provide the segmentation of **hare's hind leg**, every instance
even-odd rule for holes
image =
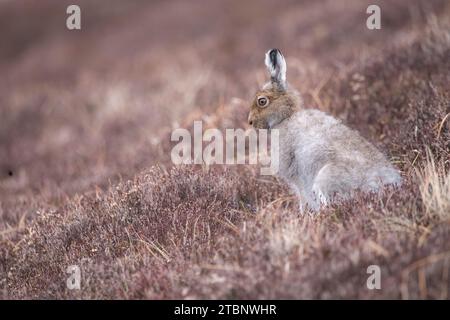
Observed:
[[[348,171],[345,167],[332,164],[327,164],[320,170],[316,176],[312,187],[312,191],[314,195],[316,203],[320,207],[328,205],[332,202],[335,197],[339,196],[340,199],[347,197],[351,190]]]

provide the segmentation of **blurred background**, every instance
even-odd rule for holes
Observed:
[[[45,197],[45,203],[56,203],[64,196],[87,190],[93,186],[104,186],[121,177],[130,177],[138,171],[155,163],[167,164],[169,154],[162,146],[167,143],[171,128],[179,126],[186,118],[216,117],[230,120],[223,126],[244,127],[248,102],[257,86],[266,80],[263,57],[268,48],[279,47],[284,51],[288,61],[288,78],[303,94],[307,103],[333,113],[339,113],[318,99],[317,90],[335,74],[362,60],[379,56],[382,47],[408,40],[431,17],[448,13],[448,1],[376,1],[382,7],[382,30],[372,31],[366,28],[366,9],[371,1],[241,1],[237,0],[161,1],[116,0],[76,1],[81,9],[81,30],[67,30],[66,25],[66,8],[74,1],[56,0],[2,0],[0,4],[0,122],[0,198],[4,222],[15,223],[18,217],[14,211],[22,204],[30,209],[30,201]]]

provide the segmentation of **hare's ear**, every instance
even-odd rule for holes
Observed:
[[[286,79],[286,62],[280,50],[276,49],[271,49],[266,53],[265,58],[265,63],[267,68],[270,75],[272,84],[278,88],[278,89],[285,90],[287,86]]]

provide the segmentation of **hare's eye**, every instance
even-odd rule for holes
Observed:
[[[257,99],[257,103],[259,107],[265,107],[267,106],[269,102],[268,98],[264,97],[258,97]]]

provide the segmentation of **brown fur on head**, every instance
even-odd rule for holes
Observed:
[[[278,49],[273,49],[266,52],[265,63],[271,77],[271,81],[263,86],[263,88],[257,92],[251,106],[248,120],[249,124],[258,129],[269,129],[273,127],[289,117],[294,113],[300,109],[301,101],[300,97],[296,91],[289,90],[286,81],[286,63],[284,57]]]

